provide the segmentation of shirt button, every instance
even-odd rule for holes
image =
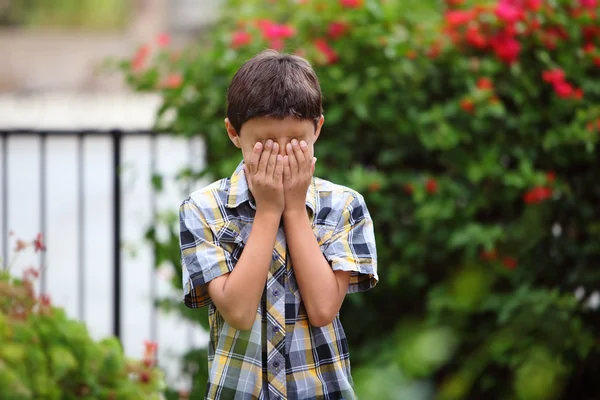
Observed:
[[[276,333],[279,331],[279,328],[276,326],[273,326],[272,330],[275,334]]]
[[[276,261],[278,259],[278,255],[277,254],[273,254],[272,259],[274,261]]]
[[[278,361],[276,361],[273,363],[273,367],[275,368],[279,368],[280,364]]]
[[[280,290],[276,289],[273,291],[273,295],[277,297],[278,295],[279,297],[279,291]]]

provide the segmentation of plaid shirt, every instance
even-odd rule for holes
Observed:
[[[247,331],[236,330],[225,321],[209,298],[206,283],[233,270],[247,242],[255,212],[255,206],[242,169],[242,162],[230,178],[222,179],[190,195],[180,206],[180,240],[183,269],[184,303],[193,309],[209,305],[210,338],[208,350],[209,376],[205,399],[356,399],[351,375],[347,340],[338,315],[329,325],[318,328],[310,325],[295,277],[282,225],[278,231],[266,285],[252,328]],[[351,271],[351,278],[348,293],[368,290],[377,284],[376,251],[372,221],[362,196],[353,190],[315,177],[309,188],[306,201],[313,230],[323,253],[333,270]]]

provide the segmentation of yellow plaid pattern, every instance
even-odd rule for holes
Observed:
[[[184,301],[189,308],[209,306],[210,339],[209,344],[209,378],[204,399],[355,399],[350,367],[348,345],[342,325],[338,317],[328,326],[317,328],[309,324],[288,253],[283,226],[278,232],[264,293],[252,327],[249,331],[238,331],[227,324],[211,301],[205,285],[212,279],[232,271],[240,257],[249,234],[255,211],[255,206],[240,164],[232,176],[218,181],[190,195],[180,206],[180,241],[183,271]],[[375,242],[372,221],[362,196],[353,190],[315,177],[309,188],[306,201],[314,232],[323,253],[333,270],[351,271],[349,293],[367,290],[375,286],[378,280]]]

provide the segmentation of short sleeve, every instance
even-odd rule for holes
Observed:
[[[180,232],[180,245],[182,264],[182,274],[185,305],[191,308],[200,308],[211,303],[207,288],[207,283],[216,278],[232,271],[233,267],[231,255],[223,248],[215,243],[214,234],[202,212],[192,199],[188,198],[181,205],[179,210]]]
[[[360,194],[355,194],[348,199],[334,232],[323,251],[324,256],[328,260],[334,271],[351,271],[351,276],[348,293],[361,292],[372,288],[378,283],[377,266],[377,258],[373,223],[363,198]]]

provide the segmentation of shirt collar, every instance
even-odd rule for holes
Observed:
[[[230,178],[230,184],[226,207],[235,208],[247,201],[249,202],[251,207],[255,208],[254,199],[249,189],[243,168],[244,161],[242,160],[239,164]],[[317,193],[313,177],[311,184],[309,186],[306,197],[306,206],[310,208],[314,214],[316,211],[316,197]]]

